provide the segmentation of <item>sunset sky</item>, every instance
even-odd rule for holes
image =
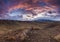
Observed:
[[[13,20],[26,21],[32,21],[36,20],[45,19],[57,21],[60,21],[60,0],[0,0],[0,19],[9,20]]]

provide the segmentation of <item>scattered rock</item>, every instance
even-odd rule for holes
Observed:
[[[21,42],[29,36],[27,35],[31,29],[29,28],[27,29],[22,30],[20,29],[21,30],[12,31],[8,33],[3,35],[3,36],[0,37],[0,41],[5,42]]]

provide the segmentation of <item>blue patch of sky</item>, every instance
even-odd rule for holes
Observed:
[[[41,1],[37,3],[41,6],[43,6],[47,5],[45,2]]]
[[[16,9],[14,10],[13,10],[9,13],[20,13],[24,14],[25,10],[26,9]]]
[[[10,3],[9,2],[9,0],[1,0],[6,4]]]

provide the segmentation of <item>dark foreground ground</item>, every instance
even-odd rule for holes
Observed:
[[[1,20],[0,23],[0,42],[60,42],[60,22],[21,22],[17,21],[19,22],[15,21],[7,21]]]

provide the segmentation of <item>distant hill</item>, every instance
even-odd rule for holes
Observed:
[[[55,21],[47,19],[39,19],[34,21],[38,22],[55,22]]]

